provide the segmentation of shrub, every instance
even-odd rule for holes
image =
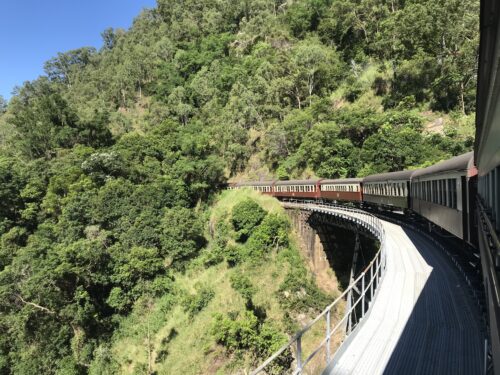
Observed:
[[[232,210],[232,224],[237,234],[237,241],[245,242],[252,233],[255,228],[262,222],[266,215],[266,211],[259,206],[256,202],[250,199],[247,199],[235,205]]]
[[[331,301],[328,295],[320,290],[313,281],[307,274],[305,269],[299,269],[291,270],[287,275],[277,292],[277,296],[280,304],[285,311],[294,312],[303,311],[307,309],[313,309],[318,312],[325,308]]]
[[[290,227],[288,220],[284,217],[276,214],[268,214],[259,226],[250,237],[247,243],[247,247],[250,257],[256,260],[261,259],[267,252],[288,246],[289,243],[288,234]]]
[[[237,291],[244,299],[248,301],[251,300],[256,291],[249,278],[241,273],[236,273],[231,275],[230,279],[231,287]]]
[[[187,294],[182,301],[182,305],[184,309],[184,311],[188,313],[191,318],[193,317],[205,308],[215,295],[215,293],[213,289],[207,287],[203,287],[194,295]]]
[[[242,313],[230,313],[226,315],[218,313],[214,315],[211,330],[218,344],[224,346],[227,351],[239,354],[245,353],[251,351],[255,364],[268,357],[288,341],[286,336],[280,332],[275,326],[268,322],[260,323],[258,319],[253,312],[248,310]],[[273,364],[267,371],[271,374],[280,374],[284,373],[289,369],[293,359],[290,351],[286,350]]]
[[[225,257],[227,262],[230,267],[233,267],[242,262],[243,258],[242,250],[240,247],[232,245],[228,245],[225,249]]]
[[[225,260],[224,253],[224,249],[221,248],[217,246],[212,247],[212,248],[207,250],[202,253],[202,257],[200,257],[200,259],[205,267],[210,267],[216,265],[220,263]]]

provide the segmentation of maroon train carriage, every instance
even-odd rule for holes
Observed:
[[[273,195],[273,185],[276,181],[250,181],[248,182],[239,182],[235,184],[231,187],[232,189],[249,188],[254,189],[252,190],[258,191],[264,194]]]
[[[280,198],[297,198],[304,199],[302,198],[316,199],[320,198],[320,180],[289,180],[287,181],[276,181],[274,185],[274,196]]]
[[[363,179],[359,178],[347,178],[345,179],[328,179],[320,180],[320,198],[330,200],[362,202],[362,183]]]

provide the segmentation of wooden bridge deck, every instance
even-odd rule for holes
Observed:
[[[481,328],[479,309],[471,296],[465,282],[446,255],[424,236],[400,226],[383,221],[387,244],[387,268],[377,296],[369,313],[359,327],[349,338],[349,345],[345,345],[326,369],[324,374],[451,374],[456,375],[483,374],[484,336]]]

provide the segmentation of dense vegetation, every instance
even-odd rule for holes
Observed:
[[[45,64],[45,75],[18,88],[9,103],[0,98],[0,373],[99,373],[113,368],[109,346],[132,329],[134,319],[151,313],[158,322],[165,321],[176,305],[193,318],[209,304],[215,292],[200,285],[191,297],[178,292],[175,281],[194,267],[214,268],[223,263],[238,268],[244,255],[247,263],[288,244],[281,218],[257,210],[246,216],[233,216],[234,238],[246,245],[218,243],[206,233],[208,208],[215,194],[230,177],[345,177],[426,165],[471,148],[475,97],[479,5],[477,0],[297,0],[183,0],[158,0],[157,8],[141,12],[130,30],[104,30],[102,49],[87,47],[59,54]],[[264,356],[283,332],[254,312],[252,278],[232,278],[231,283],[249,307],[238,314],[218,316],[217,341],[233,353],[251,347],[255,356]],[[246,343],[234,343],[229,333],[248,328],[253,334]],[[162,342],[166,348],[176,334],[175,328]]]

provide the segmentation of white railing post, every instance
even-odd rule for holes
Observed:
[[[331,309],[328,309],[326,316],[326,360],[329,364],[331,355],[330,350],[331,330]]]
[[[370,304],[373,299],[373,290],[374,286],[373,273],[373,262],[372,265],[370,267]]]
[[[361,303],[362,307],[362,313],[361,317],[363,318],[365,313],[365,275],[367,274],[363,273],[362,280],[362,299]]]
[[[300,334],[297,338],[296,344],[297,348],[297,371],[296,373],[300,375],[302,372],[302,348],[301,341],[302,335]]]

